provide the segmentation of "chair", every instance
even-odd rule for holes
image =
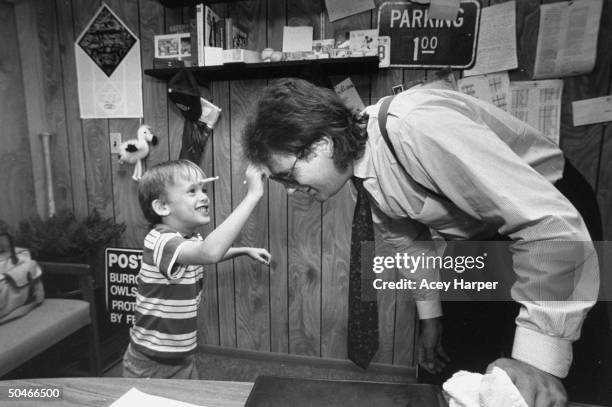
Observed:
[[[63,263],[39,262],[44,275],[66,275],[79,279],[80,290],[83,299],[46,298],[43,303],[24,316],[0,325],[0,376],[4,375],[27,361],[80,329],[85,327],[88,340],[90,363],[90,371],[92,376],[101,376],[100,348],[96,310],[93,286],[93,272],[89,264]]]

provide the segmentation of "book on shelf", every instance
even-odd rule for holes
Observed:
[[[205,46],[202,51],[205,63],[205,64],[201,66],[206,66],[223,65],[223,49],[219,47],[211,47]]]
[[[190,28],[189,24],[173,24],[168,27],[167,32],[168,34],[179,33],[189,33]]]
[[[191,66],[199,66],[198,62],[199,60],[199,44],[197,26],[197,18],[193,18],[189,20],[189,24],[190,30],[189,29],[191,40]]]
[[[227,49],[228,47],[226,41],[226,37],[225,30],[226,28],[224,19],[220,19],[217,23],[214,28],[215,34],[215,46],[223,49]]]
[[[178,58],[153,58],[153,69],[179,68],[191,66],[191,60],[182,60]]]
[[[191,38],[196,38],[197,50],[195,53],[198,58],[193,60],[197,62],[196,66],[203,66],[217,64],[218,61],[206,61],[206,55],[210,52],[205,52],[204,47],[208,47],[223,48],[223,34],[224,26],[222,30],[223,21],[211,8],[204,4],[196,4],[195,32],[195,36]],[[192,25],[192,30],[195,28]]]
[[[223,64],[232,63],[253,63],[262,62],[261,53],[257,51],[241,49],[229,49],[223,51]]]
[[[244,29],[234,23],[234,20],[231,18],[225,18],[225,49],[246,49],[248,45],[248,35]]]
[[[335,44],[334,38],[330,39],[312,40],[312,50],[318,59],[329,58],[331,54],[331,50],[333,49]]]

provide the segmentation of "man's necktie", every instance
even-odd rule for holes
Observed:
[[[353,220],[351,238],[349,288],[348,350],[349,359],[362,368],[366,369],[378,348],[378,315],[376,295],[372,288],[366,286],[362,287],[362,261],[366,272],[372,273],[372,259],[362,259],[362,242],[370,242],[374,244],[374,233],[369,202],[363,183],[363,179],[353,177],[352,181],[357,191],[357,200]],[[371,284],[370,280],[366,281]]]

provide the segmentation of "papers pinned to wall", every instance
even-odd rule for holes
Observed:
[[[282,52],[290,52],[311,51],[313,44],[313,26],[284,26],[283,33]]]
[[[139,39],[107,5],[103,4],[75,42],[75,54],[77,73],[80,114],[82,119],[101,118],[126,118],[143,116],[142,87],[140,52]]]
[[[353,56],[361,54],[367,56],[374,56],[378,55],[378,29],[370,29],[366,30],[354,30],[350,31],[350,41],[349,48],[351,51]]]
[[[510,82],[508,72],[501,72],[492,74],[473,76],[458,80],[458,87],[460,91],[490,103],[503,110],[508,111],[510,99]]]
[[[547,137],[559,145],[561,109],[561,99],[563,87],[563,80],[543,80],[536,81],[511,82],[510,87],[511,94],[510,113],[540,131]]]
[[[457,17],[460,7],[460,0],[431,0],[428,14],[430,19],[447,20],[454,21]]]
[[[325,0],[327,11],[331,22],[365,11],[373,9],[375,6],[373,0]]]
[[[602,10],[603,0],[580,0],[574,1],[545,4],[540,6],[540,19],[534,71],[534,78],[538,79],[577,75],[591,72],[595,65],[597,49],[597,40]]]
[[[480,33],[478,39],[476,63],[472,69],[464,70],[464,76],[469,76],[511,70],[518,67],[517,54],[515,14],[516,16],[516,7],[515,0],[503,3],[481,9]]]
[[[572,102],[573,125],[578,126],[612,121],[612,95],[607,96],[576,101]]]
[[[354,85],[350,78],[347,78],[333,87],[336,93],[348,108],[353,111],[357,111],[361,112],[366,108]]]

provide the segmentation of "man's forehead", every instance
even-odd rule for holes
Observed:
[[[288,172],[293,164],[295,160],[295,156],[290,154],[272,153],[269,158],[267,162],[263,165],[263,169],[268,172],[267,175]]]

